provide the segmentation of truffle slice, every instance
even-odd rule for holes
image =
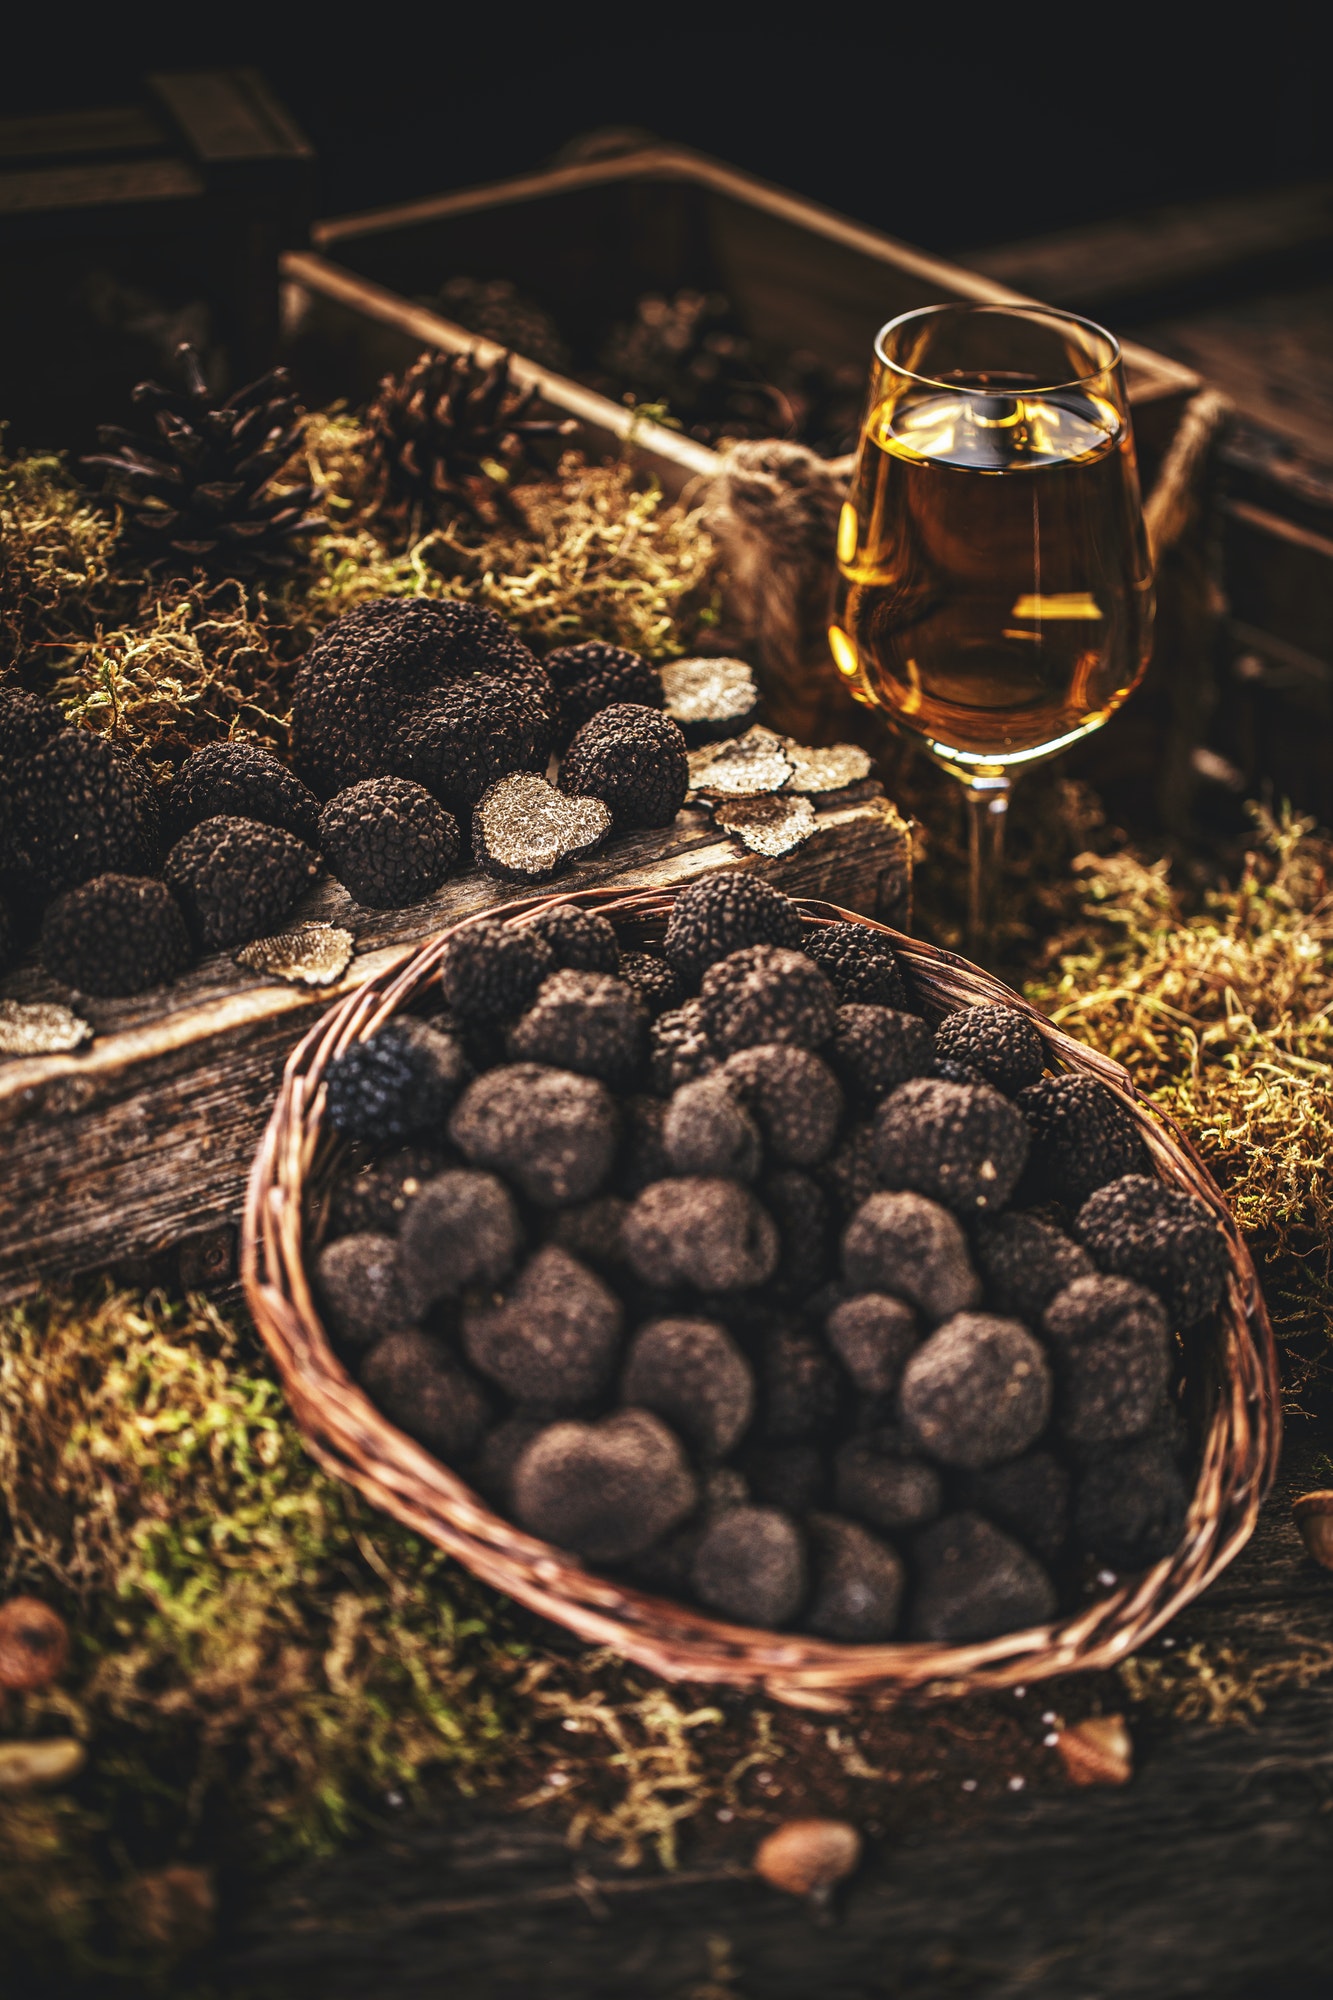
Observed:
[[[513,1478],[514,1506],[519,1522],[531,1532],[596,1562],[619,1562],[639,1554],[681,1522],[697,1504],[697,1487],[678,1440],[659,1419],[642,1409],[624,1410],[594,1423],[560,1422],[538,1434],[519,1459]]]
[[[504,1174],[524,1195],[544,1208],[583,1202],[597,1192],[611,1168],[618,1138],[617,1108],[607,1089],[595,1079],[527,1063],[502,1066],[476,1079],[463,1094],[450,1121],[450,1137],[471,1162]]]
[[[1077,1236],[1100,1268],[1154,1290],[1180,1326],[1191,1326],[1216,1306],[1225,1283],[1228,1260],[1227,1241],[1213,1214],[1198,1199],[1145,1175],[1128,1175],[1101,1188],[1081,1207],[1075,1223]]]
[[[958,1062],[1009,1097],[1041,1078],[1045,1067],[1045,1047],[1038,1029],[1025,1013],[1003,1005],[987,1004],[964,1007],[947,1014],[935,1029],[936,1052],[943,1059]]]
[[[485,1023],[513,1019],[531,1004],[542,981],[557,969],[554,951],[532,927],[515,928],[490,918],[468,924],[451,937],[441,966],[441,989],[448,1004],[463,1020]]]
[[[167,836],[173,842],[196,825],[215,816],[240,817],[287,830],[310,847],[316,846],[319,804],[312,792],[266,748],[241,739],[206,745],[192,753],[179,768],[165,799],[164,817]]]
[[[901,1085],[883,1101],[876,1118],[876,1160],[882,1181],[890,1188],[911,1188],[966,1214],[1002,1210],[1019,1179],[1028,1154],[1029,1136],[1025,1120],[1008,1100],[988,1085],[960,1085],[919,1077]]]
[[[469,1073],[460,1043],[414,1017],[400,1017],[388,1022],[370,1040],[354,1043],[330,1064],[326,1079],[328,1120],[335,1130],[346,1137],[388,1145],[440,1124]]]
[[[679,724],[687,745],[694,747],[738,734],[754,720],[759,704],[759,693],[751,667],[743,660],[720,657],[683,659],[665,663],[659,670],[668,715]]]
[[[568,794],[602,800],[610,809],[617,828],[669,826],[684,803],[688,782],[687,751],[678,726],[652,707],[620,703],[604,710],[578,729],[565,754],[560,773],[560,788]]]
[[[934,1038],[928,1025],[917,1017],[885,1006],[850,1003],[838,1007],[834,1034],[826,1049],[827,1058],[854,1096],[869,1105],[878,1105],[885,1096],[910,1079],[930,1075],[934,1056]]]
[[[739,869],[704,876],[677,893],[665,934],[664,949],[668,961],[690,988],[698,985],[708,967],[743,947],[762,943],[796,950],[802,946],[803,926],[795,902],[756,875]]]
[[[1145,1439],[1094,1459],[1078,1483],[1074,1519],[1077,1540],[1105,1561],[1122,1569],[1135,1570],[1161,1560],[1172,1552],[1183,1530],[1189,1498],[1182,1477],[1169,1451],[1155,1439]]]
[[[1051,1414],[1052,1388],[1050,1370],[1038,1341],[1018,1322],[985,1313],[960,1313],[940,1327],[908,1361],[901,1381],[900,1406],[907,1437],[938,1463],[974,1471],[1020,1454],[1036,1441]]]
[[[167,854],[163,875],[182,908],[191,931],[203,950],[227,949],[277,930],[318,872],[317,856],[291,833],[247,819],[221,816],[204,821],[185,834]]]
[[[356,900],[367,908],[398,908],[419,902],[438,888],[459,856],[459,834],[456,821],[425,788],[405,778],[385,777],[361,781],[336,795],[321,811],[318,823],[319,844],[327,864]]]
[[[790,1045],[767,1043],[746,1048],[729,1057],[722,1074],[758,1123],[766,1145],[775,1161],[796,1166],[810,1166],[824,1158],[833,1143],[843,1108],[842,1092],[827,1065],[811,1051]]]
[[[750,1182],[759,1169],[762,1151],[758,1130],[729,1088],[726,1079],[718,1073],[684,1085],[673,1095],[663,1124],[662,1143],[672,1173],[688,1176],[720,1176]]]
[[[428,1181],[405,1212],[399,1236],[398,1267],[403,1289],[415,1317],[441,1299],[456,1297],[475,1284],[491,1288],[501,1285],[513,1269],[522,1241],[521,1227],[510,1192],[495,1175],[452,1169]]]
[[[781,737],[763,726],[755,725],[739,738],[689,753],[690,789],[706,797],[734,800],[752,799],[781,790],[795,770]]]
[[[628,977],[621,969],[621,953],[614,927],[605,916],[570,903],[554,902],[536,910],[528,920],[526,928],[545,942],[554,955],[556,966],[561,969]]]
[[[801,946],[819,964],[832,983],[840,1003],[877,1005],[897,1010],[908,1009],[907,993],[898,961],[886,937],[866,926],[840,922],[808,927]]]
[[[611,1381],[619,1344],[623,1313],[618,1298],[592,1272],[556,1245],[547,1245],[534,1252],[504,1299],[498,1303],[468,1305],[462,1313],[463,1348],[475,1368],[517,1402],[544,1403],[560,1409],[574,1409],[598,1395]]]
[[[129,753],[87,730],[62,727],[5,769],[5,843],[8,863],[23,887],[47,897],[108,872],[143,877],[155,873],[160,851],[159,812],[150,774]],[[31,741],[32,731],[15,729],[15,734]]]
[[[647,1025],[646,1015],[636,995],[621,980],[606,974],[561,970],[544,981],[534,1003],[509,1032],[506,1045],[512,1058],[601,1078],[608,1083],[624,1085],[634,1074],[642,1053]]]
[[[776,1228],[751,1192],[734,1181],[719,1178],[685,1177],[651,1184],[636,1197],[623,1223],[622,1238],[629,1265],[645,1283],[665,1288],[684,1283],[703,1291],[726,1293],[762,1285],[774,1272],[779,1253]]]
[[[398,1278],[395,1239],[383,1234],[361,1233],[346,1236],[322,1248],[316,1263],[317,1287],[335,1345],[342,1352],[359,1353],[390,1333],[408,1330],[415,1319]]]
[[[559,709],[558,747],[565,748],[578,730],[593,717],[618,703],[661,709],[664,701],[663,683],[656,668],[639,654],[604,641],[594,640],[557,649],[544,657],[543,664],[555,690]]]
[[[699,1004],[711,1043],[724,1054],[762,1045],[784,1044],[813,1049],[829,1039],[835,1025],[835,995],[820,970],[802,953],[768,945],[744,946],[708,969],[703,978]]]
[[[868,1643],[889,1639],[897,1628],[905,1585],[905,1568],[897,1552],[862,1525],[836,1516],[815,1514],[808,1522],[814,1584],[805,1620],[808,1629],[822,1636],[851,1643]]]
[[[788,1516],[772,1507],[744,1505],[723,1511],[708,1527],[696,1551],[691,1578],[697,1598],[708,1608],[744,1625],[772,1629],[790,1623],[800,1608],[808,1589],[805,1550],[800,1531]]]
[[[1166,1390],[1170,1363],[1169,1327],[1159,1299],[1144,1288],[1124,1278],[1093,1276],[1075,1280],[1050,1302],[1042,1322],[1055,1362],[1059,1391],[1058,1415],[1062,1432],[1072,1443],[1085,1447],[1122,1444],[1146,1432]]]
[[[915,1548],[917,1581],[908,1626],[909,1639],[945,1644],[969,1644],[1048,1621],[1058,1607],[1055,1589],[1046,1571],[1026,1549],[977,1513],[963,1511],[949,1515],[922,1531]]]
[[[489,1421],[490,1411],[485,1394],[473,1378],[441,1342],[417,1330],[390,1334],[371,1348],[361,1366],[360,1381],[379,1408],[408,1435],[452,1464],[466,1458],[474,1449]]]
[[[916,1316],[901,1299],[882,1293],[870,1292],[847,1298],[832,1309],[825,1324],[829,1343],[849,1374],[856,1388],[866,1396],[884,1396],[895,1392],[907,1361],[917,1345]]]
[[[569,797],[537,774],[519,771],[497,780],[475,806],[472,821],[472,848],[479,867],[504,880],[541,881],[597,849],[613,830],[611,809],[598,797]]]
[[[633,1337],[621,1381],[621,1402],[649,1409],[664,1419],[706,1459],[720,1459],[730,1452],[748,1426],[754,1406],[754,1382],[748,1363],[724,1327],[702,1318],[664,1318],[646,1324]]]
[[[87,994],[110,997],[134,994],[171,981],[186,969],[193,954],[181,912],[164,883],[153,879],[106,873],[61,894],[47,907],[42,920],[40,947],[43,963],[53,977]]]
[[[943,1483],[937,1470],[923,1460],[899,1450],[881,1451],[873,1438],[852,1438],[840,1446],[835,1456],[835,1498],[839,1509],[879,1530],[893,1533],[914,1530],[937,1518],[943,1504]]]
[[[987,1303],[998,1311],[1036,1326],[1053,1296],[1077,1279],[1093,1275],[1093,1263],[1087,1253],[1052,1225],[1031,1214],[1013,1213],[978,1221],[974,1239],[975,1257],[987,1288]]]
[[[916,1306],[931,1322],[945,1319],[979,1301],[982,1289],[968,1259],[967,1242],[960,1225],[949,1211],[917,1194],[873,1194],[857,1211],[843,1237],[843,1262],[847,1283],[857,1292],[887,1292]]]
[[[1096,1189],[1127,1174],[1141,1173],[1147,1159],[1132,1113],[1102,1081],[1087,1074],[1069,1073],[1046,1077],[1020,1091],[1016,1101],[1032,1133],[1030,1180],[1035,1194],[1048,1197],[1074,1208],[1080,1206]]]

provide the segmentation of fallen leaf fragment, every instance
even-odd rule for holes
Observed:
[[[1091,1718],[1058,1732],[1055,1746],[1071,1782],[1078,1786],[1120,1785],[1129,1781],[1133,1771],[1133,1743],[1123,1717],[1118,1714]]]

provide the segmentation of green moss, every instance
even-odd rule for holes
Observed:
[[[117,520],[89,500],[57,453],[5,454],[0,428],[0,674],[31,666],[32,649],[45,649],[88,630],[99,606],[111,594]]]

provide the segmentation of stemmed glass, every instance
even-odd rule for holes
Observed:
[[[1132,432],[1117,341],[1093,322],[1036,305],[965,304],[923,308],[892,320],[879,331],[855,471],[838,530],[838,574],[829,637],[834,661],[854,698],[882,709],[964,784],[970,808],[969,934],[974,954],[987,950],[1014,772],[1069,745],[1107,721],[1140,680],[1150,652],[1154,599]]]

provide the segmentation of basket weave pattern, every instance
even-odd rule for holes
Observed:
[[[309,1449],[326,1470],[356,1487],[370,1502],[448,1551],[478,1577],[596,1645],[607,1646],[668,1679],[742,1685],[802,1707],[834,1709],[856,1695],[923,1688],[937,1694],[1001,1688],[1055,1674],[1114,1665],[1142,1644],[1209,1584],[1247,1541],[1277,1465],[1280,1420],[1273,1336],[1252,1261],[1217,1186],[1182,1133],[1138,1096],[1122,1066],[1069,1038],[993,977],[954,956],[830,904],[801,903],[806,924],[852,921],[885,934],[927,1014],[998,1000],[1034,1020],[1055,1067],[1085,1071],[1106,1083],[1132,1110],[1159,1177],[1206,1202],[1227,1235],[1230,1270],[1217,1314],[1193,1333],[1187,1351],[1187,1389],[1200,1443],[1194,1489],[1180,1543],[1169,1557],[1084,1607],[1047,1625],[964,1646],[892,1642],[857,1646],[733,1626],[602,1577],[497,1515],[456,1475],[382,1416],[337,1358],[324,1331],[306,1270],[308,1198],[337,1153],[323,1120],[325,1071],[352,1042],[366,1038],[436,981],[451,930],[409,954],[334,1007],[294,1050],[251,1174],[243,1226],[242,1271],[249,1303]],[[548,901],[600,909],[640,945],[660,940],[675,892],[598,890],[515,902],[504,920],[518,923]]]

